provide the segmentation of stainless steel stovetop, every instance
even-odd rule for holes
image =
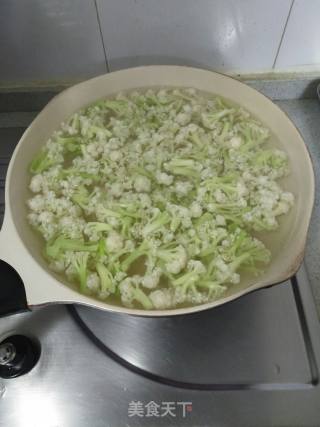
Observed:
[[[303,267],[293,280],[271,288],[258,291],[226,305],[203,313],[172,318],[149,319],[106,313],[83,307],[48,306],[33,312],[0,319],[0,342],[8,336],[20,334],[30,337],[42,347],[38,363],[28,374],[12,379],[0,379],[0,427],[44,427],[199,426],[289,426],[320,426],[320,392],[319,377],[320,355],[320,328],[313,299],[305,271]],[[4,171],[14,144],[0,144],[0,200],[3,195]],[[17,141],[23,129],[1,130],[5,140]]]
[[[320,328],[305,271],[301,269],[296,280],[250,294],[225,306],[202,313],[181,317],[153,319],[106,313],[83,307],[50,306],[28,313],[13,316],[0,320],[0,339],[15,334],[22,334],[37,340],[41,346],[41,355],[38,363],[28,374],[12,379],[0,379],[0,427],[54,427],[187,426],[320,426],[320,396],[319,377],[320,355]],[[169,406],[172,410],[167,416],[162,416]]]

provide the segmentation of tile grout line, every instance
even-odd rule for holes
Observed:
[[[289,10],[288,15],[286,19],[282,34],[279,44],[272,67],[272,69],[275,69],[275,67],[279,54],[284,38],[287,27],[289,20],[293,7],[295,0],[292,0],[291,3]]]
[[[106,48],[102,31],[101,22],[98,9],[97,1],[95,0],[93,0],[94,2],[96,13],[99,30],[102,44],[103,49],[104,53],[106,68],[107,68],[107,72],[110,72],[109,61],[108,63]]]

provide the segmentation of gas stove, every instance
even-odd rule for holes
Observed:
[[[30,313],[19,314],[0,320],[0,340],[19,335],[29,337],[41,352],[36,365],[25,375],[9,379],[0,379],[0,425],[14,427],[149,426],[319,426],[320,409],[319,367],[320,363],[320,329],[306,273],[303,267],[294,279],[268,289],[260,290],[219,308],[192,315],[170,318],[144,318],[108,313],[81,306],[47,306]]]
[[[81,306],[46,306],[34,311],[0,319],[0,343],[6,342],[0,349],[0,374],[15,378],[0,378],[0,427],[51,427],[194,426],[238,426],[320,426],[320,391],[319,378],[320,356],[320,328],[306,270],[303,265],[295,278],[282,284],[255,292],[218,308],[191,315],[171,318],[144,318],[104,312]],[[6,167],[13,148],[23,131],[23,127],[0,128],[0,215],[3,210],[3,187]],[[20,361],[18,368],[12,366],[17,357]]]

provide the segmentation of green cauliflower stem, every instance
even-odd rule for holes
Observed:
[[[86,252],[79,254],[77,258],[75,258],[72,262],[73,267],[75,270],[77,274],[78,279],[80,286],[80,291],[84,293],[88,292],[87,291],[87,263],[89,254]]]
[[[50,168],[52,166],[56,164],[56,163],[53,159],[48,156],[48,151],[44,150],[42,150],[37,156],[36,155],[30,164],[29,169],[29,171],[33,174],[38,174],[43,172]]]
[[[96,252],[98,249],[98,244],[89,243],[81,240],[64,238],[64,236],[59,236],[53,241],[47,243],[46,248],[46,255],[51,258],[55,259],[59,258],[60,255],[66,251],[73,251],[80,252],[78,251],[92,252]]]
[[[108,269],[105,265],[101,263],[97,263],[96,265],[96,269],[100,278],[101,284],[101,291],[109,294],[113,294],[116,290],[114,278]]]

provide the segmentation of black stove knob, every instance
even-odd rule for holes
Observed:
[[[35,366],[39,359],[41,351],[38,343],[28,337],[21,335],[13,335],[8,337],[0,343],[0,377],[6,379],[18,377],[27,373]]]

